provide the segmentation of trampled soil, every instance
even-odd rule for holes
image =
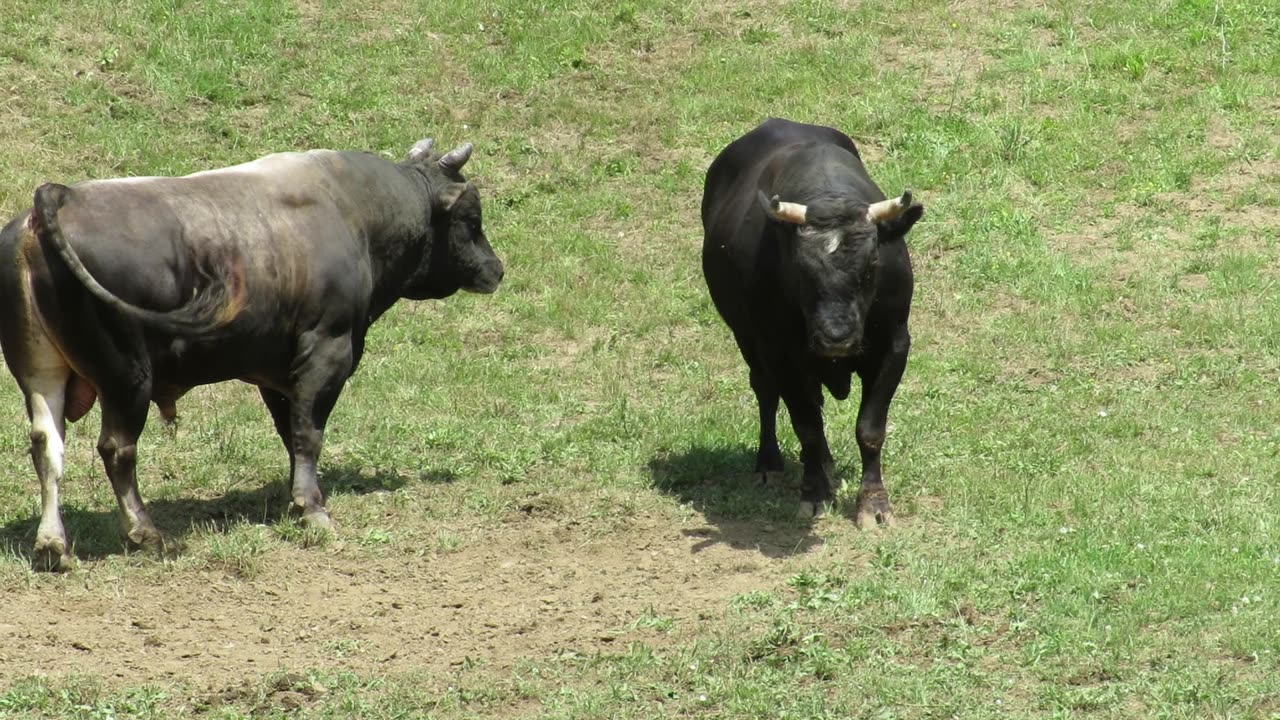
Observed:
[[[526,517],[486,530],[483,539],[447,554],[372,558],[335,547],[305,548],[278,543],[263,559],[263,570],[247,580],[219,569],[126,574],[104,561],[88,562],[73,576],[38,576],[28,588],[0,592],[0,688],[28,675],[90,675],[120,686],[172,682],[213,690],[231,688],[274,671],[348,670],[360,673],[445,672],[465,663],[480,663],[498,672],[515,666],[520,660],[621,650],[632,640],[661,641],[662,634],[637,619],[668,617],[683,631],[696,632],[701,622],[723,616],[734,594],[778,588],[786,574],[830,552],[808,528],[757,523],[673,526],[669,519],[635,518],[624,531],[606,534],[559,520]]]

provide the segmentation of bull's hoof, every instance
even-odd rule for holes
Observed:
[[[757,471],[757,476],[760,482],[761,486],[773,488],[783,486],[785,482],[785,476],[783,471],[779,470],[764,470],[762,471]]]
[[[65,540],[61,538],[38,538],[34,548],[32,558],[32,568],[38,572],[68,572],[74,568],[75,562],[67,550]]]
[[[878,526],[891,527],[893,523],[893,510],[886,491],[883,489],[869,490],[864,490],[859,493],[855,509],[855,523],[861,529],[866,530]]]
[[[799,505],[796,515],[797,520],[804,521],[810,521],[818,519],[826,515],[829,508],[829,503],[820,501],[810,501],[802,500]]]
[[[334,524],[329,514],[324,507],[303,511],[302,518],[303,527],[310,529],[332,532],[336,529]]]
[[[154,526],[146,525],[141,525],[128,531],[126,535],[126,541],[130,551],[138,551],[153,554],[163,554],[166,544],[162,535]]]

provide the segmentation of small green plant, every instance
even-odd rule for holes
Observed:
[[[461,541],[459,536],[451,532],[444,530],[437,530],[435,537],[435,551],[442,554],[455,552],[459,548]]]
[[[115,65],[120,55],[120,49],[116,46],[109,46],[100,50],[97,55],[96,62],[97,66],[103,70],[109,70]]]
[[[302,525],[299,521],[286,520],[272,526],[273,533],[280,539],[297,545],[302,548],[317,548],[327,546],[333,539],[333,533],[326,529]]]
[[[391,544],[394,540],[392,533],[387,530],[376,528],[370,528],[361,536],[360,541],[362,545],[369,546],[378,546]]]
[[[262,527],[250,525],[237,525],[225,532],[209,534],[208,553],[210,561],[222,566],[229,572],[240,577],[251,578],[259,574],[262,569],[263,557],[267,546]]]
[[[335,657],[340,658],[348,658],[360,654],[364,652],[363,644],[358,639],[350,638],[335,638],[325,642],[325,649]]]
[[[648,629],[657,630],[661,632],[669,632],[673,630],[675,626],[675,622],[673,618],[658,614],[652,607],[647,609],[644,613],[629,623],[628,627],[632,629]]]

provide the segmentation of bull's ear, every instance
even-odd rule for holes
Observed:
[[[435,201],[435,207],[441,210],[449,211],[468,188],[470,183],[450,183],[444,186],[442,190],[436,194]]]
[[[882,240],[890,240],[904,236],[924,214],[924,206],[918,203],[910,205],[894,218],[877,224],[879,231],[878,237]]]
[[[762,191],[758,190],[758,199],[764,209],[766,216],[775,221],[799,225],[803,225],[806,220],[807,206],[800,204],[781,201],[779,195],[774,195],[770,200]]]

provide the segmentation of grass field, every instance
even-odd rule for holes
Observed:
[[[335,0],[8,0],[0,27],[0,215],[17,214],[41,181],[192,172],[293,148],[357,148],[399,158],[419,137],[477,145],[467,172],[484,194],[487,234],[508,268],[498,294],[397,306],[372,329],[364,362],[332,417],[320,470],[339,533],[316,536],[280,516],[287,461],[254,389],[228,383],[186,397],[176,435],[152,425],[139,447],[141,492],[179,550],[161,558],[125,554],[96,449],[97,411],[70,429],[63,508],[80,567],[63,577],[28,571],[39,506],[20,393],[11,381],[0,382],[0,717],[609,718],[1280,718],[1280,407],[1280,6],[1263,0],[763,2],[742,3]],[[702,284],[698,206],[705,167],[722,146],[770,114],[837,126],[857,140],[872,175],[890,195],[909,185],[928,210],[910,238],[917,277],[911,362],[891,412],[884,473],[901,521],[895,529],[859,532],[840,511],[812,526],[797,524],[798,444],[781,433],[790,469],[785,487],[757,487],[750,478],[757,414],[744,367]],[[856,404],[828,402],[828,430],[843,477],[857,485]]]

